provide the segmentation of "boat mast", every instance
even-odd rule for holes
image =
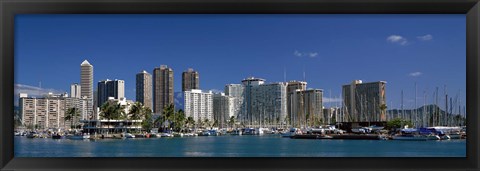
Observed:
[[[414,122],[414,127],[418,126],[417,125],[417,117],[418,113],[417,106],[417,84],[415,81],[415,105],[414,109],[415,107]]]
[[[402,115],[401,113],[402,119],[405,119],[404,107],[403,100],[403,89],[401,92],[401,111]]]

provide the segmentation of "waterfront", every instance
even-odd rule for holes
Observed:
[[[262,136],[202,136],[194,137],[152,138],[84,140],[78,140],[42,138],[37,138],[31,139],[20,136],[14,137],[15,149],[15,157],[466,157],[466,140],[417,141],[373,140],[320,140],[298,139],[282,138],[277,135],[264,135]]]

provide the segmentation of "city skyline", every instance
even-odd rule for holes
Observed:
[[[405,92],[404,108],[410,108],[413,102],[415,85],[417,81],[417,106],[423,105],[423,92],[427,91],[430,104],[432,93],[438,86],[442,95],[445,84],[450,97],[455,97],[459,91],[463,105],[465,104],[465,15],[428,15],[424,16],[404,15],[378,16],[370,15],[222,15],[207,16],[203,15],[108,15],[104,16],[88,15],[33,16],[20,15],[17,22],[16,33],[16,84],[33,86],[41,82],[43,87],[68,92],[70,84],[81,82],[78,78],[78,63],[86,59],[95,67],[94,82],[106,79],[125,79],[125,96],[129,99],[135,99],[135,74],[142,70],[152,72],[155,67],[166,64],[174,70],[174,92],[181,92],[181,73],[188,68],[193,68],[200,73],[203,90],[222,90],[226,84],[239,84],[242,79],[252,76],[266,79],[266,82],[279,82],[296,80],[308,82],[307,88],[323,89],[325,98],[340,98],[342,86],[358,79],[366,82],[387,81],[387,105],[393,104],[393,108],[399,108],[401,91]],[[54,59],[63,64],[57,67],[39,69],[43,59]],[[133,41],[135,36],[142,37],[136,46],[128,42]],[[56,79],[51,69],[57,69],[62,71]],[[98,35],[100,40],[91,44],[76,44],[96,40]],[[42,39],[49,43],[34,47]],[[188,22],[197,28],[191,30],[186,27]],[[144,29],[148,32],[142,35],[136,32]],[[62,43],[65,50],[53,46]],[[166,41],[156,42],[156,38],[162,38]],[[331,35],[336,32],[344,33],[344,35]],[[51,36],[53,40],[47,40],[44,36]],[[174,22],[169,25],[161,25],[166,22]],[[139,24],[132,27],[126,23]],[[152,43],[162,46],[158,47],[147,43]],[[79,29],[75,29],[79,24],[83,25]],[[234,26],[243,26],[239,30]],[[284,29],[278,26],[289,26]],[[136,64],[144,60],[148,62]],[[217,24],[209,23],[216,20]],[[378,67],[371,67],[379,63]],[[120,35],[125,37],[114,37]]]

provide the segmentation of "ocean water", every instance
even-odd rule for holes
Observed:
[[[319,140],[283,138],[278,135],[264,135],[262,136],[210,136],[188,137],[137,139],[114,139],[92,140],[75,140],[63,139],[57,140],[49,138],[45,139],[29,139],[25,137],[14,137],[14,153],[15,157],[466,157],[466,140],[419,141],[374,140]]]

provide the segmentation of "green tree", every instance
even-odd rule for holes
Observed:
[[[400,118],[396,118],[396,119],[391,120],[387,122],[386,128],[389,129],[396,129],[403,128],[403,126],[407,125],[412,126],[412,125],[411,121],[408,121]]]
[[[146,130],[147,131],[151,130],[153,126],[152,114],[152,110],[151,109],[147,107],[143,107],[142,110],[143,110],[142,114],[143,112],[142,128]]]
[[[235,116],[231,116],[228,122],[231,128],[233,128],[233,126],[235,123]]]
[[[181,109],[179,109],[176,113],[174,119],[174,129],[178,131],[179,131],[184,127],[186,120],[184,111]]]
[[[70,121],[71,123],[71,128],[74,128],[74,120],[76,120],[76,118],[80,116],[80,112],[77,108],[73,107],[74,108],[69,108],[67,111],[66,116],[64,118],[65,121]]]
[[[190,128],[194,126],[195,124],[195,119],[194,121],[193,117],[189,117],[185,120],[187,121],[185,122],[187,127]]]
[[[143,118],[145,114],[144,111],[145,113],[144,106],[139,102],[135,102],[131,107],[128,113],[130,116],[129,118],[132,120],[138,120],[142,118],[142,116]]]
[[[161,116],[160,117],[159,121],[162,126],[163,130],[166,130],[165,123],[169,124],[168,125],[168,128],[172,128],[172,123],[174,122],[175,116],[174,105],[172,104],[170,104],[163,108],[163,112]]]
[[[100,116],[102,119],[106,119],[108,120],[107,129],[108,130],[107,133],[109,132],[110,120],[117,120],[122,118],[122,114],[124,114],[124,107],[120,104],[116,104],[116,102],[111,101],[107,101],[101,106],[100,111]]]

